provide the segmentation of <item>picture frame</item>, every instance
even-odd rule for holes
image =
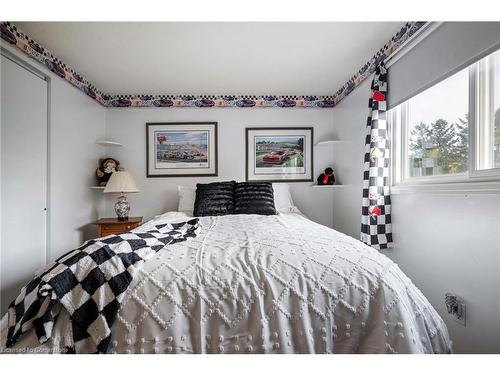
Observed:
[[[246,128],[246,181],[267,182],[313,182],[313,127],[262,127],[260,128]]]
[[[218,149],[217,122],[147,122],[146,127],[146,165],[147,177],[201,177],[218,175]]]

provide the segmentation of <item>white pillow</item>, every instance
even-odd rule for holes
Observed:
[[[295,208],[290,192],[290,187],[288,183],[273,183],[272,185],[274,193],[274,201],[276,210],[283,213],[292,212]]]
[[[194,205],[195,201],[196,193],[196,187],[188,187],[179,185],[178,188],[178,198],[179,196],[178,211],[183,212],[189,216],[193,216]]]

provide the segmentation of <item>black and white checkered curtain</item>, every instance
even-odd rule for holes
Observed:
[[[386,115],[387,73],[386,67],[382,64],[376,69],[371,88],[371,96],[369,100],[369,111],[365,144],[362,211],[361,228],[361,241],[377,249],[385,249],[392,246],[391,205],[389,182],[389,167],[390,159],[389,140]]]

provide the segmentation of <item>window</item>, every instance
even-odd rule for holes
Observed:
[[[427,89],[389,111],[388,118],[392,132],[393,178],[393,185],[424,184],[454,182],[465,182],[495,179],[500,176],[500,49],[467,68],[458,72]]]
[[[468,72],[464,70],[443,81],[409,100],[407,104],[407,121],[408,169],[409,177],[416,177],[455,174],[467,172],[468,153]]]

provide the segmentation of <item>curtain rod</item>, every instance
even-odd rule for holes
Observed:
[[[386,58],[384,61],[385,66],[388,68],[395,63],[414,48],[417,45],[445,22],[429,22],[419,30],[417,32],[413,37],[409,39],[399,48]]]

